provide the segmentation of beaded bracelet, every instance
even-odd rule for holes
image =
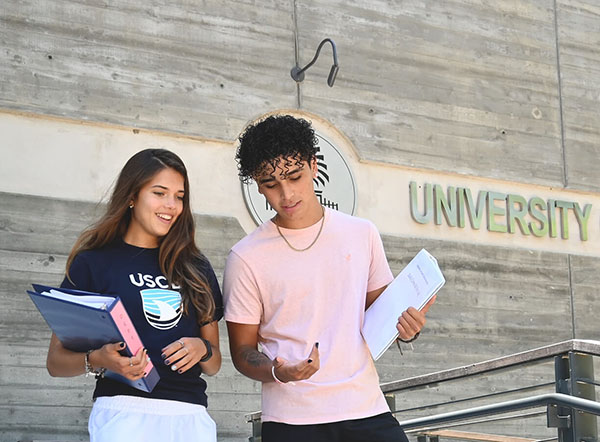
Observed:
[[[419,337],[420,333],[421,332],[417,332],[411,339],[407,340],[403,340],[403,339],[399,337],[396,339],[404,343],[409,343],[413,342]]]
[[[420,333],[421,332],[417,332],[412,338],[408,340],[404,340],[398,337],[397,339],[396,337],[396,343],[397,347],[400,352],[400,353],[403,357],[404,354],[400,345],[400,342],[407,343],[405,344],[410,344],[411,349],[415,349],[412,346],[412,342],[413,342],[419,337]]]
[[[85,377],[89,377],[90,373],[96,376],[104,377],[103,376],[106,370],[105,368],[101,368],[98,370],[94,370],[92,366],[89,361],[89,355],[95,350],[88,350],[85,354],[84,358],[85,370]]]

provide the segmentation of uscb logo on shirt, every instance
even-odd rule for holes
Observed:
[[[165,289],[145,289],[140,291],[142,299],[144,314],[149,324],[158,329],[164,330],[174,327],[179,321],[182,315],[181,296],[179,292]]]
[[[182,301],[180,293],[170,289],[166,279],[164,276],[153,277],[152,275],[143,275],[139,273],[136,275],[130,273],[129,278],[132,284],[138,287],[146,286],[150,288],[140,290],[142,301],[144,314],[149,324],[158,329],[165,330],[175,327],[178,323],[182,315]],[[179,285],[172,288],[178,289]]]

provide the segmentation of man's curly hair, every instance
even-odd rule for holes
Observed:
[[[289,160],[278,166],[287,168],[304,161],[310,162],[315,156],[318,149],[317,145],[318,141],[312,128],[310,122],[300,118],[296,118],[290,115],[273,115],[247,128],[239,138],[240,143],[236,153],[240,180],[246,183],[260,175],[268,168],[276,169],[280,159]]]

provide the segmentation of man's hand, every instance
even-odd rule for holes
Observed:
[[[421,331],[426,322],[425,315],[436,300],[436,295],[419,311],[413,307],[409,307],[398,319],[398,322],[396,326],[399,333],[399,339],[407,341],[411,339]]]
[[[320,364],[318,343],[315,343],[308,358],[295,364],[292,364],[280,357],[276,357],[273,361],[274,373],[276,377],[280,382],[284,383],[304,380],[309,378],[320,369]]]

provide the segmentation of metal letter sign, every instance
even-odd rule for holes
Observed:
[[[357,192],[354,178],[348,165],[341,153],[334,145],[319,134],[315,132],[318,142],[317,162],[318,168],[317,176],[314,180],[315,193],[322,205],[352,215],[356,212],[356,199]],[[248,184],[242,183],[242,189],[246,205],[255,222],[260,225],[265,221],[272,218],[276,213],[270,206],[264,197],[258,191],[256,182],[252,181]]]

